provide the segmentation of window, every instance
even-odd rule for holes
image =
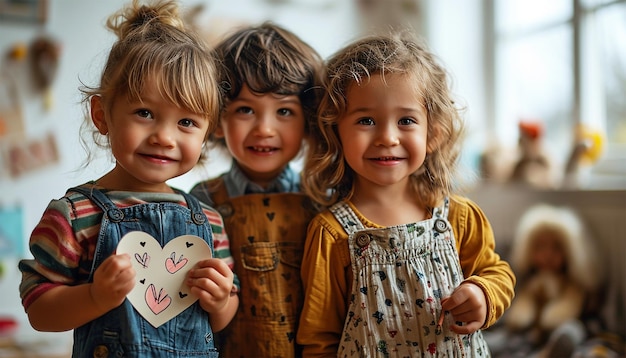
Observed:
[[[598,171],[610,172],[615,181],[621,182],[621,188],[626,185],[626,0],[493,0],[485,12],[493,14],[493,40],[494,66],[492,128],[503,143],[514,143],[518,137],[518,124],[520,120],[537,120],[543,124],[545,149],[554,156],[557,165],[564,166],[572,148],[576,129],[580,124],[600,133],[603,138],[604,161],[611,161],[609,165],[596,165]]]

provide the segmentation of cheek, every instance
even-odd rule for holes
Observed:
[[[191,138],[187,138],[180,143],[181,151],[186,155],[192,157],[200,157],[205,140],[204,136],[194,136]]]
[[[244,139],[249,131],[245,123],[238,123],[240,125],[234,125],[236,122],[228,124],[222,124],[222,136],[227,143],[235,145],[239,144],[243,144]]]

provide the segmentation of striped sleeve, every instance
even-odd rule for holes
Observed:
[[[59,285],[69,285],[76,284],[81,278],[81,260],[83,256],[83,248],[74,233],[70,217],[71,205],[66,200],[52,200],[48,206],[41,219],[32,232],[29,243],[30,250],[34,258],[21,260],[18,265],[22,275],[22,279],[19,289],[23,306],[27,310],[31,303],[48,290]]]
[[[225,229],[223,220],[220,213],[211,208],[203,207],[203,210],[209,221],[213,233],[214,253],[214,257],[221,259],[234,271],[234,260],[231,254],[229,240]],[[234,280],[234,285],[239,292],[240,284],[237,276],[235,273]]]

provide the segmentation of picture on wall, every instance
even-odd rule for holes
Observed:
[[[45,22],[47,17],[47,0],[0,0],[0,21],[24,22],[29,23],[38,23],[40,24]]]
[[[0,205],[0,258],[9,257],[23,257],[24,255],[23,230],[23,210],[21,206],[4,206]]]

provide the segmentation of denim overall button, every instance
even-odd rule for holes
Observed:
[[[194,213],[193,215],[193,219],[196,224],[203,224],[206,220],[206,216],[202,213]]]
[[[370,243],[370,239],[369,235],[365,234],[360,234],[356,239],[356,244],[361,248],[366,246]]]
[[[111,209],[107,211],[107,215],[111,221],[118,222],[122,220],[124,216],[123,212],[121,210],[117,209]]]
[[[96,358],[108,357],[108,354],[109,352],[107,347],[103,345],[100,345],[96,346],[93,353],[93,357]]]
[[[434,229],[440,233],[444,233],[448,229],[448,225],[446,221],[442,219],[436,219],[434,225]]]

